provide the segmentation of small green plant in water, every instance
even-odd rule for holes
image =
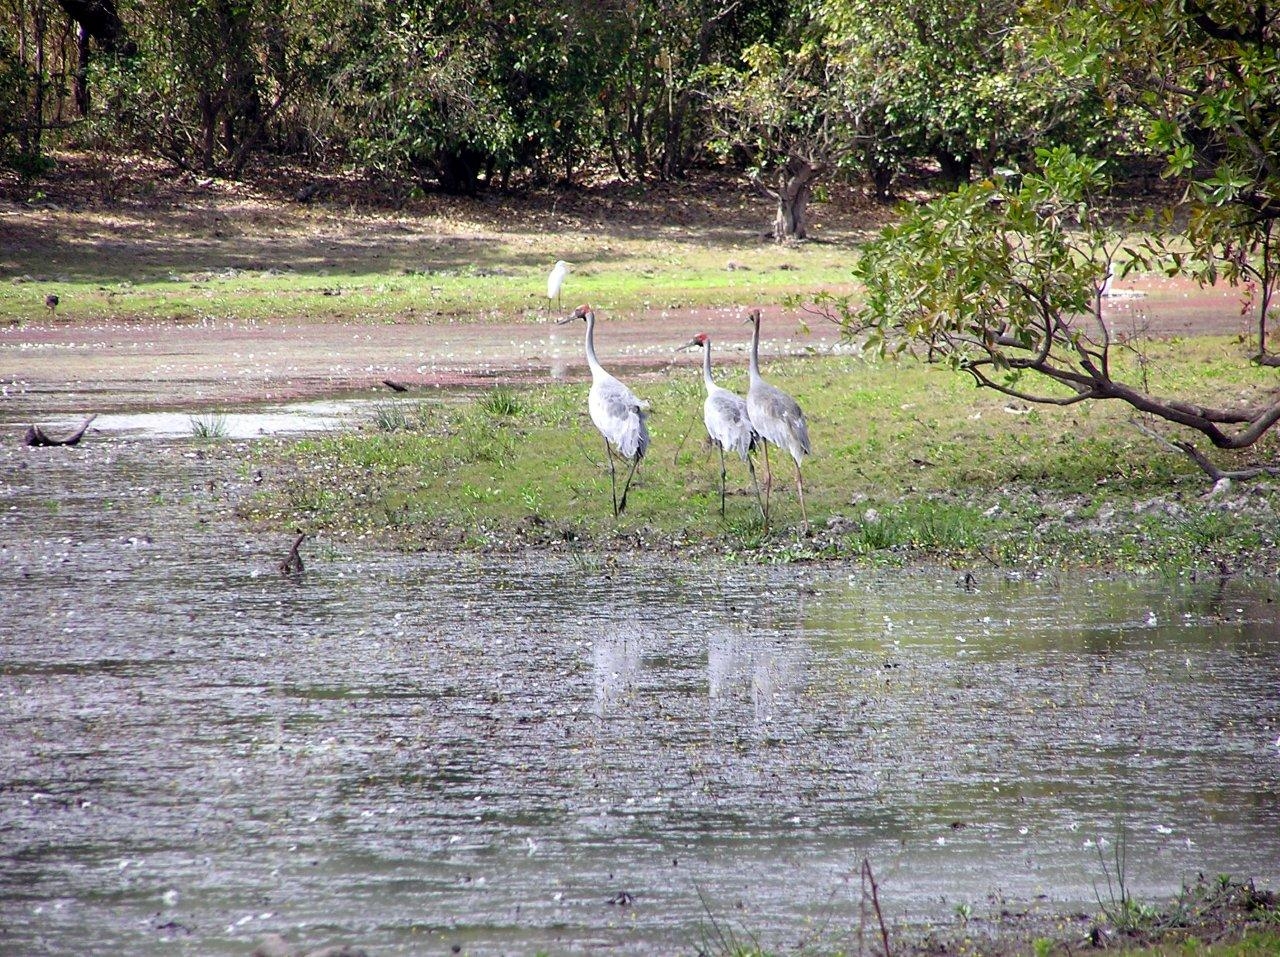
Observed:
[[[191,436],[200,439],[217,439],[226,437],[228,433],[227,421],[225,415],[219,412],[213,412],[189,417]]]
[[[1118,825],[1111,863],[1103,851],[1103,840],[1099,839],[1095,844],[1106,883],[1108,900],[1104,901],[1095,884],[1095,893],[1104,916],[1121,933],[1132,933],[1142,929],[1158,916],[1158,911],[1150,905],[1135,900],[1129,890],[1127,880],[1127,829],[1121,820]]]

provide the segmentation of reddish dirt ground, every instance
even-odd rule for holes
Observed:
[[[332,323],[178,324],[107,324],[84,327],[44,322],[0,329],[0,414],[9,420],[38,414],[200,407],[292,399],[376,388],[387,378],[416,389],[586,377],[580,325],[537,324],[439,324],[367,326]],[[1107,306],[1115,333],[1160,336],[1247,334],[1250,320],[1240,314],[1238,294],[1231,289],[1207,289],[1159,278],[1146,278],[1118,285]],[[674,362],[694,368],[697,360],[674,350],[694,332],[705,331],[739,358],[722,357],[722,363],[743,362],[748,335],[737,310],[687,310],[624,320],[600,319],[597,346],[608,366],[653,370]],[[838,328],[810,318],[803,333],[796,313],[766,312],[764,352],[769,355],[827,351],[840,341]]]
[[[86,325],[47,321],[0,328],[0,418],[10,422],[50,413],[204,408],[380,388],[383,378],[423,388],[585,377],[580,325],[558,327],[546,322],[368,325],[314,322],[108,323]],[[0,180],[0,251],[82,242],[85,255],[108,255],[127,264],[154,255],[156,237],[174,233],[166,218],[180,211],[190,236],[213,237],[238,222],[250,234],[255,224],[293,216],[292,191],[312,174],[279,175],[248,184],[227,184],[169,175],[147,163],[107,163],[99,157],[70,157],[61,164],[62,175],[43,185],[47,198],[35,206],[20,196],[17,183]],[[672,215],[746,230],[759,210],[743,204],[742,186],[713,181],[695,188],[655,186],[638,201],[634,187],[621,185],[451,203],[450,211],[467,223],[492,225],[516,221],[538,229],[592,212],[628,228],[666,221]],[[1106,307],[1116,335],[1247,335],[1251,321],[1241,314],[1237,289],[1202,289],[1186,281],[1143,277],[1117,283]],[[748,336],[738,310],[680,310],[620,319],[602,316],[596,344],[609,367],[655,370],[673,362],[696,368],[696,357],[674,351],[696,331],[710,332],[722,364],[743,363]],[[404,228],[405,216],[436,229],[444,202],[430,197],[417,209],[389,209],[366,205],[350,216],[354,256],[380,256]],[[823,320],[775,309],[766,311],[764,352],[769,355],[827,351],[840,341],[838,329]],[[864,233],[889,212],[852,193],[829,203],[825,228],[847,240]],[[125,210],[131,230],[68,237],[70,223],[111,214]],[[370,198],[357,184],[335,181],[326,185],[355,205]]]

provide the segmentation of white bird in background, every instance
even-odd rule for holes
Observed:
[[[583,304],[569,317],[558,321],[562,324],[579,318],[586,321],[585,351],[592,378],[588,401],[591,419],[604,438],[606,454],[609,462],[615,519],[625,510],[628,490],[637,467],[647,450],[650,441],[643,404],[624,384],[604,370],[597,357],[594,346],[595,315],[590,306]],[[617,493],[613,449],[624,459],[631,463],[620,500]]]
[[[725,451],[734,452],[748,465],[763,519],[766,515],[750,453],[755,447],[758,436],[749,419],[746,400],[715,383],[711,371],[711,341],[707,334],[703,333],[696,336],[682,348],[687,349],[697,346],[703,350],[703,377],[707,395],[703,407],[703,420],[709,436],[719,450],[721,467],[720,514],[725,516],[726,482]]]
[[[561,290],[569,268],[569,263],[559,259],[555,264],[548,276],[547,285],[548,311],[554,298],[557,302],[557,308],[562,308]]]
[[[772,480],[768,451],[769,443],[786,449],[795,461],[797,487],[806,533],[809,527],[804,499],[801,467],[804,456],[812,451],[806,422],[799,404],[788,394],[764,381],[760,374],[758,357],[761,321],[761,310],[753,309],[744,321],[753,322],[753,331],[749,367],[750,384],[747,399],[748,414],[752,425],[765,444],[764,453],[766,472],[764,499],[764,511],[766,526],[768,522],[768,506]]]

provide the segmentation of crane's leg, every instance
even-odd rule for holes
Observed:
[[[747,462],[752,479],[754,488],[761,514],[762,520],[767,526],[767,517],[764,504],[762,499],[758,480],[750,454],[748,453]]]
[[[625,510],[628,490],[639,463],[640,456],[638,455],[631,460],[631,464],[624,486],[622,496],[617,508],[617,515]]]
[[[613,455],[607,439],[604,441],[606,455],[610,470],[613,508],[613,514],[616,519],[621,511],[618,503],[616,485],[616,476]]]
[[[724,452],[723,447],[718,445],[720,455],[721,471],[720,475],[721,479],[720,500],[720,513],[723,520],[725,516],[726,484],[726,469]]]
[[[807,510],[805,505],[801,466],[797,460],[796,465],[796,475],[798,494],[801,507],[805,533],[809,533],[809,521],[807,517]]]
[[[768,517],[769,513],[770,497],[772,479],[771,474],[771,468],[769,462],[768,450],[770,442],[762,442],[766,471],[763,511],[764,521],[767,530],[769,520]]]

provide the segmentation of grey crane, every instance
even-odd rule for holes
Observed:
[[[597,357],[594,345],[595,314],[589,305],[584,304],[576,309],[572,315],[558,321],[560,325],[579,318],[586,321],[585,351],[592,378],[588,404],[591,419],[604,438],[606,455],[609,462],[613,500],[613,511],[615,518],[625,510],[628,491],[636,469],[648,448],[650,439],[646,424],[645,406],[624,384],[604,370]],[[621,498],[617,494],[613,448],[630,465]]]
[[[711,339],[706,333],[700,333],[681,349],[700,347],[703,352],[703,377],[706,393],[703,409],[703,420],[710,439],[717,446],[720,456],[720,512],[723,519],[725,512],[726,486],[725,451],[735,452],[749,468],[762,518],[766,518],[758,481],[750,454],[757,444],[758,436],[749,419],[746,400],[713,382],[711,367]]]
[[[772,479],[767,447],[771,444],[787,450],[795,461],[797,488],[806,532],[809,526],[804,498],[802,475],[802,460],[812,450],[804,414],[796,400],[761,377],[758,358],[761,321],[761,312],[758,308],[752,310],[744,321],[753,323],[753,329],[749,368],[750,383],[746,403],[751,424],[764,442],[764,456],[766,471],[763,512],[767,526],[769,501]]]

